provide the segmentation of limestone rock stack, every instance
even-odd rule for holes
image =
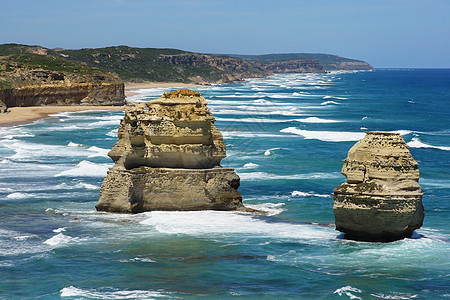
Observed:
[[[333,210],[335,214],[336,229],[347,234],[349,238],[370,241],[388,241],[410,237],[413,231],[421,227],[424,219],[424,209],[422,203],[422,195],[421,188],[418,182],[419,178],[419,172],[418,165],[410,153],[407,145],[401,136],[397,133],[377,132],[367,132],[365,137],[354,145],[349,151],[341,172],[347,178],[347,182],[334,189],[334,203]]]
[[[137,105],[126,110],[118,132],[119,140],[108,154],[116,164],[109,171],[101,187],[100,198],[96,207],[100,211],[135,213],[156,210],[200,210],[204,209],[227,210],[244,209],[242,198],[237,190],[240,184],[240,179],[233,169],[221,168],[220,161],[227,155],[221,132],[214,125],[214,118],[207,107],[207,103],[200,93],[186,89],[163,94],[161,98]]]

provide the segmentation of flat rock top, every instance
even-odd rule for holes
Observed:
[[[198,92],[188,89],[180,89],[175,91],[164,93],[162,97],[162,98],[169,99],[177,98],[196,97],[201,97],[201,94]]]
[[[198,92],[188,89],[180,89],[175,91],[164,93],[163,96],[157,99],[148,101],[147,104],[149,106],[154,104],[158,104],[168,106],[177,105],[196,104],[199,106],[208,104],[207,103],[206,99]]]
[[[409,149],[406,143],[400,134],[387,132],[367,132],[365,137],[354,145],[348,152],[348,159],[352,161],[368,162],[381,159],[385,160],[394,157],[398,158],[401,157],[413,164],[417,164],[413,159],[409,151]]]

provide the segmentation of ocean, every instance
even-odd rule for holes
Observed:
[[[205,96],[228,149],[221,166],[235,168],[241,179],[240,191],[246,206],[268,212],[267,216],[249,213],[212,211],[182,212],[150,212],[132,215],[95,212],[101,181],[113,163],[107,154],[117,139],[117,129],[124,112],[94,111],[56,114],[28,125],[0,129],[0,299],[7,299],[275,299],[450,299],[450,222],[450,69],[387,69],[361,72],[333,72],[325,74],[283,74],[261,79],[249,79],[241,83],[194,88]],[[409,238],[389,243],[374,243],[346,240],[334,227],[331,191],[346,179],[340,172],[348,151],[367,131],[398,131],[408,144],[412,154],[419,164],[425,211],[424,225]],[[143,89],[129,99],[138,102],[158,98],[169,89]]]

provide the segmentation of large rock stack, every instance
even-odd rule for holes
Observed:
[[[418,182],[419,178],[419,171],[417,162],[413,159],[403,138],[398,133],[376,132],[367,132],[365,137],[354,145],[349,151],[342,170],[342,174],[347,177],[347,183],[342,184],[334,190],[334,207],[336,229],[345,233],[347,237],[359,240],[372,241],[390,241],[411,236],[412,232],[422,226],[424,215],[421,188]]]
[[[214,118],[207,107],[207,103],[200,93],[185,89],[163,94],[161,98],[140,104],[127,110],[119,128],[119,140],[108,154],[116,164],[109,171],[101,186],[100,198],[96,206],[97,210],[103,211],[133,213],[156,210],[201,210],[205,209],[226,210],[244,209],[242,198],[237,190],[240,184],[240,179],[233,169],[222,168],[219,163],[226,155],[225,147],[221,133],[214,124]]]

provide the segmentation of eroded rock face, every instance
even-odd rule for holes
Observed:
[[[422,195],[421,188],[418,182],[419,178],[419,171],[417,162],[413,159],[405,142],[400,134],[383,132],[367,132],[365,137],[354,145],[350,150],[342,168],[342,174],[347,177],[347,182],[342,184],[333,191],[334,201],[333,210],[335,214],[336,229],[347,234],[346,237],[369,241],[388,241],[410,237],[413,231],[421,227],[424,219],[424,209],[422,203]]]
[[[52,105],[125,105],[124,83],[107,83],[56,83],[54,84],[46,83],[38,85],[26,85],[15,88],[4,90],[0,90],[0,99],[9,107],[45,106]]]
[[[7,107],[0,99],[0,113],[6,113],[7,111]]]
[[[102,184],[100,198],[96,208],[105,211],[134,213],[155,210],[198,210],[205,209],[228,210],[243,209],[242,198],[237,191],[240,179],[233,169],[222,168],[219,163],[226,155],[224,142],[221,134],[214,124],[214,118],[207,107],[207,103],[200,93],[185,89],[164,94],[161,98],[137,105],[126,110],[118,132],[119,140],[108,154],[115,163]]]

